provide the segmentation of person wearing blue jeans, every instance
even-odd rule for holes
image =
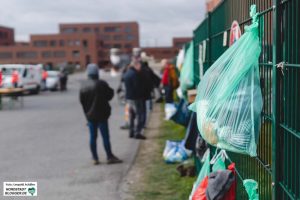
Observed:
[[[109,132],[108,120],[111,114],[111,108],[108,102],[114,97],[114,92],[104,80],[99,80],[99,70],[97,64],[89,64],[87,67],[88,80],[83,81],[81,85],[80,94],[80,102],[82,106],[85,116],[87,120],[90,133],[90,148],[95,165],[100,164],[97,152],[97,139],[98,127],[102,136],[104,148],[107,156],[107,163],[110,164],[121,163],[122,161],[112,154]]]
[[[88,122],[88,126],[90,131],[90,147],[92,154],[94,160],[99,160],[97,150],[97,137],[98,133],[97,129],[99,128],[100,132],[102,136],[103,143],[107,158],[108,159],[113,156],[111,149],[110,139],[109,132],[108,122],[107,121],[105,122],[97,122],[99,123]]]

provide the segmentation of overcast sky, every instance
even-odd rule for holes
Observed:
[[[0,13],[0,24],[14,28],[16,36],[16,40],[20,41],[28,41],[29,34],[44,33],[58,33],[58,23],[79,22],[96,22],[119,21],[137,21],[140,26],[140,40],[142,46],[166,46],[171,45],[171,37],[192,36],[192,32],[203,19],[205,15],[205,0],[1,0]]]

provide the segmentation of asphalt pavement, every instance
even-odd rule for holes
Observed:
[[[38,95],[26,96],[24,99],[24,106],[22,109],[17,104],[13,110],[6,109],[0,111],[0,186],[2,194],[4,181],[8,182],[12,181],[27,182],[31,181],[37,182],[38,186],[37,191],[39,196],[32,199],[52,200],[119,200],[120,196],[118,190],[122,180],[128,171],[134,160],[139,145],[139,141],[128,138],[128,132],[118,129],[124,122],[124,108],[118,102],[116,97],[111,101],[112,111],[112,115],[109,122],[112,147],[114,154],[124,160],[124,164],[110,165],[105,164],[106,160],[102,143],[102,138],[98,136],[98,150],[101,164],[97,166],[93,166],[88,144],[89,140],[88,129],[86,125],[86,121],[82,112],[78,96],[80,81],[86,78],[84,74],[76,74],[69,77],[69,90],[66,92],[43,92]],[[101,73],[101,77],[107,81],[115,89],[119,81],[118,77],[112,78],[109,74]],[[2,196],[1,193],[0,199],[9,199]]]

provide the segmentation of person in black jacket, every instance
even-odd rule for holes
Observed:
[[[111,108],[108,102],[114,97],[114,92],[105,81],[99,79],[99,72],[97,64],[89,64],[87,67],[88,80],[82,82],[80,93],[80,101],[85,115],[88,122],[90,133],[90,147],[94,162],[95,165],[99,164],[99,160],[97,152],[97,128],[99,128],[102,136],[103,140],[104,147],[107,155],[107,164],[121,163],[122,161],[113,155],[110,142],[109,133],[108,120],[110,116],[111,112]]]
[[[144,105],[144,86],[145,82],[144,82],[142,73],[141,72],[141,62],[137,59],[133,59],[133,62],[131,66],[127,71],[124,76],[124,81],[126,89],[126,98],[129,108],[130,121],[129,124],[129,137],[131,138],[142,139],[146,139],[146,137],[142,135],[142,130],[144,127],[144,110],[145,112]],[[137,119],[137,123],[135,123],[136,118]]]

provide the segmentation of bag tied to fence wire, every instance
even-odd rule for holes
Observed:
[[[260,43],[258,35],[258,15],[256,12],[256,6],[252,4],[250,15],[252,18],[252,24],[245,27],[245,32],[242,37],[229,48],[209,69],[205,74],[198,86],[196,101],[189,108],[197,113],[197,122],[200,133],[207,142],[222,149],[240,153],[248,154],[251,156],[256,156],[256,150],[260,126],[260,117],[263,103],[260,84],[258,60],[261,52]]]
[[[187,93],[187,90],[192,88],[194,85],[194,47],[193,42],[192,40],[189,44],[188,48],[186,51],[184,61],[180,74],[180,87],[185,97],[186,97]]]

